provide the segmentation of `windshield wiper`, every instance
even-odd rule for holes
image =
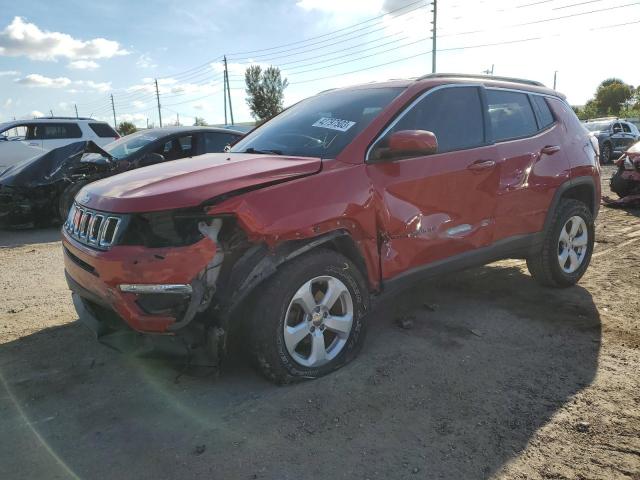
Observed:
[[[243,153],[258,154],[268,154],[283,155],[283,152],[279,150],[260,149],[256,149],[252,147],[248,147]]]

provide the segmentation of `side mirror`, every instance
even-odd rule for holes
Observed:
[[[422,156],[431,155],[437,153],[438,147],[438,143],[435,134],[429,131],[421,130],[405,130],[392,133],[388,140],[388,156],[391,158],[401,158]]]
[[[138,162],[138,166],[141,167],[163,162],[165,161],[165,157],[163,155],[156,153],[146,153]]]

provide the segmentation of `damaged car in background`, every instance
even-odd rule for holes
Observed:
[[[173,127],[169,128],[144,130],[121,138],[102,147],[91,141],[76,142],[53,150],[9,167],[0,176],[0,226],[15,228],[33,226],[46,226],[63,222],[76,194],[82,187],[96,180],[149,165],[215,152],[220,152],[240,139],[243,134],[239,131],[206,127]]]
[[[536,82],[498,77],[433,74],[414,80],[397,80],[326,91],[294,105],[248,134],[227,152],[156,165],[92,183],[80,191],[62,229],[65,273],[79,319],[93,330],[101,342],[120,350],[141,354],[157,350],[187,355],[190,364],[218,365],[231,337],[238,341],[266,378],[279,383],[318,377],[339,368],[355,357],[363,342],[372,297],[432,275],[509,258],[524,258],[534,279],[546,286],[567,287],[578,282],[588,267],[594,243],[594,220],[600,204],[600,171],[596,144],[561,94]]]
[[[606,205],[616,207],[640,207],[640,141],[626,151],[615,163],[618,169],[613,175],[610,180],[610,189],[620,197],[617,199],[611,199],[606,196],[603,200]]]

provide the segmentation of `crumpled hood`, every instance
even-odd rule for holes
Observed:
[[[57,148],[23,161],[4,170],[0,176],[0,185],[8,187],[33,187],[52,184],[65,178],[75,168],[83,162],[89,162],[93,163],[106,162],[109,154],[92,141],[81,141]],[[91,158],[83,157],[86,153],[98,154]]]
[[[76,201],[89,208],[114,213],[150,212],[197,206],[210,199],[231,192],[300,177],[320,172],[322,162],[320,158],[279,156],[275,155],[231,153],[215,153],[153,165],[120,174],[89,184],[80,191],[76,197]]]

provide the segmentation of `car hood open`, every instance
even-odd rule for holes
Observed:
[[[95,182],[83,188],[75,198],[80,204],[93,209],[114,213],[148,212],[193,207],[224,194],[276,183],[320,172],[322,162],[320,158],[280,156],[260,154],[218,153],[204,155],[150,166],[127,172]]]
[[[7,187],[23,187],[28,188],[45,185],[49,185],[65,178],[74,169],[83,162],[98,163],[107,162],[110,157],[108,153],[92,141],[81,141],[57,148],[9,167],[0,175],[0,185]],[[87,153],[99,154],[89,158],[83,155]]]

